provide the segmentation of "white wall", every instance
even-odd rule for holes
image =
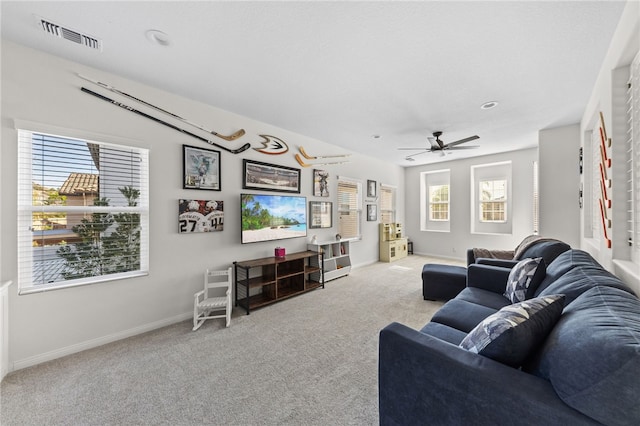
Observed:
[[[533,212],[532,196],[533,190],[533,164],[537,157],[537,148],[453,161],[446,161],[433,164],[413,167],[405,169],[405,190],[407,218],[405,226],[406,234],[414,243],[414,253],[434,255],[466,260],[466,252],[468,248],[478,247],[511,250],[526,236],[532,234]],[[472,166],[512,161],[512,173],[513,199],[511,216],[513,221],[511,234],[483,234],[471,232],[471,170]],[[420,172],[442,169],[450,169],[450,232],[420,231]]]
[[[539,201],[540,235],[553,237],[561,240],[574,247],[579,247],[580,239],[580,225],[576,218],[580,216],[579,199],[579,160],[580,129],[578,124],[569,126],[539,131]]]
[[[338,227],[326,230],[308,230],[309,237],[241,245],[239,216],[243,158],[300,168],[293,155],[301,145],[312,155],[345,153],[341,148],[197,102],[8,42],[2,41],[2,127],[0,153],[2,171],[0,216],[1,244],[0,282],[13,280],[14,284],[9,290],[9,360],[11,371],[191,317],[193,295],[201,285],[201,275],[206,267],[227,268],[233,261],[272,256],[276,245],[284,246],[288,253],[306,249],[306,243],[315,233],[320,240],[333,238]],[[46,124],[94,135],[97,140],[119,138],[150,148],[150,276],[29,295],[17,296],[16,217],[17,133],[12,122],[17,119]],[[182,190],[182,144],[211,147],[202,142],[81,92],[79,87],[90,84],[78,78],[77,73],[102,81],[224,134],[244,128],[247,134],[233,144],[217,138],[216,143],[235,147],[247,141],[260,148],[259,134],[275,135],[289,144],[290,152],[279,156],[268,156],[252,150],[236,155],[221,151],[222,192]],[[334,224],[336,224],[336,176],[341,175],[362,180],[364,185],[368,179],[398,187],[398,221],[404,222],[404,172],[402,168],[368,157],[353,154],[347,164],[317,167],[329,171],[331,199],[312,197],[312,167],[302,169],[302,195],[311,200],[334,201]],[[177,201],[180,197],[221,200],[225,201],[225,226],[223,232],[193,235],[177,234]],[[363,240],[352,244],[352,263],[357,266],[375,262],[378,258],[378,223],[362,220]]]
[[[626,217],[624,204],[626,199],[626,194],[620,193],[626,191],[623,184],[626,162],[624,144],[627,137],[617,124],[624,112],[616,107],[616,95],[625,92],[624,81],[619,70],[627,67],[640,49],[640,2],[630,1],[626,5],[588,102],[580,124],[581,146],[588,145],[585,139],[592,129],[597,128],[600,112],[604,114],[606,131],[612,139],[612,148],[610,154],[612,161],[611,171],[614,182],[611,189],[613,198],[612,228],[609,235],[613,236],[612,247],[608,249],[602,237],[599,242],[593,239],[585,232],[584,220],[590,220],[585,214],[584,208],[581,214],[580,247],[592,254],[604,267],[613,271],[640,294],[640,271],[637,264],[630,264],[626,236]],[[621,204],[623,211],[619,211]]]

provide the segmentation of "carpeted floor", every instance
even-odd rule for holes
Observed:
[[[422,327],[443,303],[423,301],[420,273],[423,265],[430,262],[456,263],[414,255],[392,263],[379,263],[353,270],[349,276],[328,282],[324,288],[252,312],[248,317],[240,307],[234,310],[231,327],[225,329],[223,320],[209,320],[196,332],[191,331],[192,323],[187,321],[9,374],[0,386],[0,424],[6,425],[252,425],[378,425],[377,376],[378,331],[394,320],[416,328]]]

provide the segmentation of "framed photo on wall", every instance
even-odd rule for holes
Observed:
[[[309,201],[309,217],[310,219],[309,228],[332,228],[332,202],[316,201]]]
[[[328,182],[329,174],[327,171],[323,170],[314,169],[313,174],[313,195],[317,197],[329,197],[329,193]]]
[[[375,204],[368,204],[367,207],[367,221],[377,221],[377,205]]]
[[[210,190],[221,191],[220,159],[220,151],[200,148],[198,147],[183,145],[183,189],[191,189]]]
[[[180,199],[178,209],[178,233],[197,233],[223,231],[224,219],[224,201],[208,200]]]
[[[250,189],[300,193],[300,184],[301,176],[300,169],[270,164],[244,159],[243,162],[243,189]]]
[[[377,185],[376,181],[372,180],[367,180],[367,197],[371,197],[373,198],[377,196]]]

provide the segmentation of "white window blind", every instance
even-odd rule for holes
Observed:
[[[533,234],[537,235],[539,232],[539,169],[538,162],[534,160],[533,165],[533,210],[532,214],[533,220]]]
[[[361,237],[360,232],[360,219],[362,212],[362,183],[348,178],[338,177],[338,213],[339,217],[338,224],[338,232],[343,239],[358,239]]]
[[[381,223],[395,223],[396,212],[395,203],[396,188],[392,186],[381,184],[380,193],[380,205]]]
[[[636,263],[640,263],[640,185],[637,180],[640,179],[640,51],[634,59],[630,68],[630,76],[628,84],[627,97],[627,113],[628,133],[627,140],[629,156],[629,167],[627,168],[629,197],[628,219],[629,243],[632,247],[632,258]]]
[[[140,148],[70,138],[23,130],[18,130],[18,153],[19,168],[18,185],[18,281],[21,294],[86,284],[148,274],[148,219],[149,215],[148,184],[148,150]]]

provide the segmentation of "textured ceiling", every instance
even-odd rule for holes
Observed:
[[[598,1],[541,2],[537,1],[397,2],[214,2],[210,1],[156,2],[56,2],[2,1],[2,37],[13,41],[317,139],[405,166],[442,161],[440,153],[419,153],[411,163],[404,157],[420,151],[400,151],[399,147],[427,147],[430,133],[442,130],[444,143],[477,134],[481,139],[468,143],[481,148],[451,151],[446,160],[536,146],[538,130],[579,122],[624,6],[624,2]],[[36,15],[103,40],[102,53],[45,34],[37,25]],[[144,34],[150,29],[158,29],[171,37],[169,46],[152,45]],[[482,111],[479,106],[488,100],[500,102],[496,108]],[[216,123],[200,123],[214,129]]]

